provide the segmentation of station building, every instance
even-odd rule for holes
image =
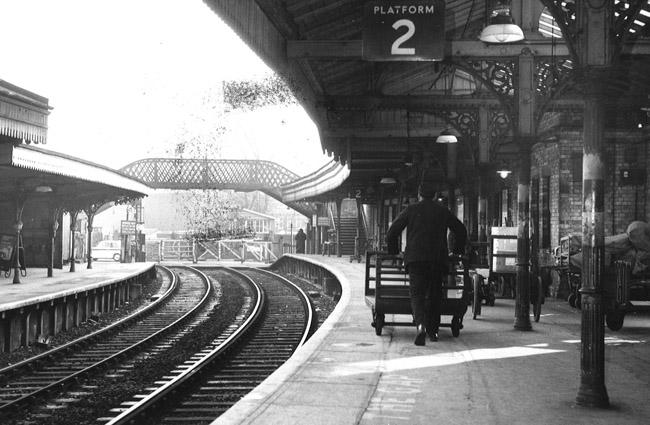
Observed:
[[[70,260],[70,253],[75,253],[74,242],[78,231],[85,230],[88,239],[87,246],[92,246],[92,223],[95,214],[110,203],[127,203],[147,195],[149,189],[145,185],[110,168],[43,148],[47,141],[47,123],[51,109],[48,99],[5,81],[0,80],[0,265],[7,279],[13,273],[13,283],[19,283],[21,277],[28,278],[30,268],[47,268],[50,277],[54,268],[63,268],[63,263]],[[81,229],[76,222],[80,213],[85,216],[86,229]],[[86,248],[88,267],[93,267],[90,251]],[[70,264],[74,270],[74,259]]]

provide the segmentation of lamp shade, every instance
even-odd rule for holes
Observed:
[[[445,130],[440,133],[436,140],[436,143],[446,144],[451,143],[457,143],[458,141],[457,137],[448,130]]]
[[[524,35],[522,29],[514,23],[510,10],[510,6],[508,5],[499,4],[493,9],[489,24],[482,31],[479,37],[481,41],[488,43],[508,43],[520,41],[524,39]]]
[[[503,179],[507,178],[512,171],[504,169],[499,169],[501,170],[497,170],[497,174]]]
[[[36,186],[34,190],[38,193],[48,193],[53,192],[53,191],[52,187],[45,185],[38,185],[40,186]]]

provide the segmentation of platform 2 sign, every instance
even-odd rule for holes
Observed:
[[[367,2],[364,7],[363,48],[362,59],[370,61],[432,61],[444,59],[445,24],[445,0],[412,0],[403,2],[377,1]]]

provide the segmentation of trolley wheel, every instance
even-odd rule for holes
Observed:
[[[577,297],[575,293],[570,293],[567,299],[567,300],[570,306],[574,308],[576,307],[576,299]]]
[[[451,325],[451,330],[452,334],[454,337],[458,337],[460,334],[460,329],[461,327],[458,318],[454,317],[452,320]]]
[[[481,314],[481,304],[482,302],[480,294],[481,288],[481,279],[479,275],[476,274],[472,276],[473,290],[473,304],[472,302],[473,319],[474,319]]]
[[[615,311],[606,313],[606,323],[608,328],[614,331],[619,331],[622,327],[624,322],[625,312],[621,311]]]
[[[539,322],[541,314],[541,307],[543,302],[544,296],[544,292],[543,287],[542,278],[538,276],[537,279],[537,283],[536,288],[533,289],[536,291],[536,298],[533,307],[534,318],[535,322]]]
[[[375,313],[373,314],[374,322],[374,326],[376,335],[380,336],[382,332],[382,328],[383,328],[385,322],[385,318],[384,314],[379,314]]]

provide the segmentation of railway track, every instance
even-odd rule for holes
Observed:
[[[307,295],[298,287],[286,279],[273,273],[256,269],[235,269],[220,268],[205,271],[209,276],[218,281],[235,280],[244,281],[253,288],[256,295],[248,306],[243,307],[238,317],[238,323],[221,335],[208,347],[193,357],[193,364],[186,364],[184,369],[171,376],[157,388],[150,388],[151,393],[138,395],[134,401],[124,403],[112,411],[118,416],[100,418],[99,421],[112,425],[132,423],[201,424],[209,423],[219,416],[260,383],[287,360],[315,329],[316,322],[311,303]]]
[[[0,389],[0,418],[12,418],[18,415],[23,416],[27,407],[36,400],[59,392],[81,378],[104,367],[117,363],[158,341],[170,332],[186,322],[206,301],[211,290],[210,282],[206,277],[192,273],[180,268],[169,269],[162,267],[158,268],[167,276],[161,289],[160,297],[145,309],[139,311],[108,327],[10,367],[0,370],[2,385]],[[177,277],[184,274],[182,282]]]

